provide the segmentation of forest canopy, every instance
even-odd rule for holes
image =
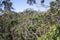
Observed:
[[[13,2],[12,2],[9,0],[4,0],[1,2],[1,6],[4,5],[4,10],[2,10],[2,7],[0,11],[2,11],[3,15],[0,16],[0,40],[60,40],[60,1],[58,0],[57,0],[50,2],[50,6],[47,6],[51,8],[47,10],[48,11],[42,12],[31,9],[27,9],[22,12],[18,12],[18,13],[14,11],[10,10],[14,8],[15,7],[12,7]],[[35,4],[36,2],[36,0],[27,0],[27,3],[31,5],[32,4]],[[41,5],[44,5],[44,2],[46,1],[42,0],[41,3]],[[8,6],[8,4],[9,4],[9,5]],[[34,5],[32,5],[32,6],[33,6]],[[45,6],[46,6],[46,5],[45,4]]]

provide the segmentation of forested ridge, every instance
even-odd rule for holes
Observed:
[[[56,11],[55,13],[50,13],[49,9],[47,13],[47,11],[42,13],[42,12],[37,11],[33,10],[25,10],[25,11],[17,13],[15,12],[3,12],[4,14],[0,16],[0,40],[60,40],[60,11]]]
[[[13,7],[12,6],[12,2],[9,0],[4,0],[0,1],[0,8],[1,6],[0,11],[2,14],[1,16],[0,14],[0,40],[60,40],[60,0],[51,1],[50,4],[50,6],[48,6],[44,4],[45,0],[41,0],[41,6],[44,6],[45,8],[49,7],[49,9],[43,12],[37,11],[33,9],[27,9],[22,12],[16,12],[13,10],[14,11],[10,10],[15,8]],[[33,7],[33,4],[37,4],[36,1],[37,0],[27,0],[27,5],[28,3],[31,7],[31,4]]]

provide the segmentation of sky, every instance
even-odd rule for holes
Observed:
[[[38,6],[39,3],[40,5],[40,0],[37,0],[37,2],[38,4],[30,5],[26,3],[26,0],[11,0],[11,2],[13,2],[14,11],[18,12],[22,11],[21,12],[25,10],[26,9],[30,8],[38,11],[45,11],[49,8],[45,8],[41,6],[37,7]],[[44,4],[49,5],[49,3],[53,0],[45,0]]]
[[[27,0],[12,0],[10,1],[14,4],[12,5],[14,9],[13,11],[19,12],[23,12],[25,10],[30,8],[38,11],[43,11],[41,12],[46,11],[50,8],[45,8],[41,6],[37,7],[38,5],[39,4],[40,4],[40,0],[37,0],[37,2],[38,4],[32,5],[27,4],[27,1],[26,3]],[[45,0],[44,4],[48,5],[49,7],[49,3],[52,1],[55,1],[53,0]],[[0,16],[1,15],[4,13],[0,12]]]

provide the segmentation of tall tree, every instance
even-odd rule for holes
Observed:
[[[5,11],[11,11],[12,8],[13,10],[12,3],[10,0],[0,0],[0,10],[1,12],[2,8],[4,8]],[[4,7],[2,7],[3,5]]]
[[[50,2],[52,3],[51,6],[47,6],[49,7],[57,5],[56,4],[56,2],[59,7],[60,5],[60,0],[55,0],[55,2],[53,1],[54,2]],[[31,5],[36,3],[37,0],[27,0],[27,3]],[[41,0],[41,4],[44,5],[42,4],[46,1],[45,0]]]
[[[4,4],[4,10],[7,11],[11,11],[12,6],[12,2],[9,0],[3,0],[2,3],[3,6]]]

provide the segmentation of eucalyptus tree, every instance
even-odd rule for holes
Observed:
[[[41,4],[41,5],[49,7],[60,7],[60,0],[56,0],[51,2],[50,5],[51,6],[43,5],[45,1],[46,0],[40,0]],[[37,0],[27,0],[27,3],[31,5],[36,3]],[[48,1],[49,0],[47,0],[47,1]]]
[[[11,11],[12,6],[12,2],[9,0],[3,0],[2,3],[3,6],[4,4],[4,10],[7,11]]]
[[[1,11],[0,9],[1,12],[3,7],[5,11],[11,11],[12,8],[13,10],[12,3],[10,0],[0,0],[0,7]]]

